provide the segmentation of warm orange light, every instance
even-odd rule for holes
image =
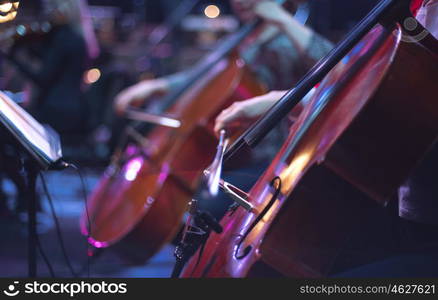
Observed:
[[[13,4],[11,3],[3,3],[5,4],[0,4],[0,12],[7,13],[11,11],[13,7]]]
[[[221,12],[218,6],[214,5],[209,5],[205,8],[204,12],[205,16],[209,18],[217,18],[220,14]]]
[[[101,75],[101,73],[99,69],[95,68],[88,70],[85,75],[85,83],[90,84],[92,84],[96,82],[100,79]]]
[[[309,153],[303,153],[294,158],[287,168],[286,168],[281,172],[280,176],[282,180],[282,187],[283,191],[290,190],[293,186],[300,177],[305,168],[307,167],[311,157]]]
[[[17,12],[12,12],[10,13],[5,16],[0,16],[0,23],[3,23],[8,22],[14,20],[17,14]]]

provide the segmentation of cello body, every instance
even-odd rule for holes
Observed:
[[[438,104],[437,100],[438,86],[433,82],[438,76],[438,62],[437,55],[417,42],[411,43],[401,42],[401,29],[388,29],[378,25],[365,37],[350,52],[325,78],[316,91],[311,101],[291,128],[289,137],[271,164],[249,193],[249,200],[254,206],[255,210],[251,212],[239,208],[222,219],[221,224],[224,229],[222,234],[212,233],[202,251],[194,255],[183,272],[183,277],[253,277],[278,276],[314,278],[327,276],[337,271],[338,262],[343,259],[346,253],[352,257],[361,253],[345,252],[351,238],[360,233],[359,229],[364,222],[370,222],[394,196],[398,188],[436,140],[438,136]]]
[[[89,242],[96,248],[105,248],[110,247],[131,263],[143,263],[154,254],[165,244],[172,240],[180,229],[183,216],[194,193],[203,169],[207,167],[214,157],[217,141],[213,131],[213,119],[220,111],[233,102],[266,93],[265,88],[257,82],[242,60],[233,54],[218,63],[198,82],[182,94],[166,113],[181,122],[180,128],[154,127],[143,139],[141,144],[130,143],[125,149],[124,159],[118,168],[109,167],[91,195],[88,207],[90,226],[87,226],[87,215],[83,215],[81,221],[81,229],[84,234],[89,236]]]

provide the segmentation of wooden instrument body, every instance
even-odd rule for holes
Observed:
[[[212,162],[218,141],[213,133],[214,120],[218,113],[234,102],[261,95],[267,92],[266,87],[258,82],[237,54],[237,49],[250,34],[263,29],[258,26],[263,24],[261,18],[246,23],[237,31],[222,40],[214,50],[195,65],[187,75],[188,81],[162,100],[159,110],[182,122],[181,128],[173,129],[158,127],[147,133],[147,137],[134,133],[137,144],[126,147],[123,160],[115,159],[116,163],[109,167],[91,196],[89,203],[90,227],[88,231],[86,210],[81,219],[81,227],[83,234],[90,236],[90,243],[98,248],[102,248],[112,246],[132,262],[142,263],[155,253],[176,234],[180,228],[181,220],[190,200],[194,193],[204,169]],[[279,2],[295,12],[296,20],[304,24],[309,16],[309,8],[303,0],[292,3]]]
[[[401,33],[398,29],[391,33],[378,26],[363,39],[324,79],[310,103],[291,129],[291,134],[270,166],[250,192],[250,199],[256,208],[255,212],[249,213],[240,208],[222,220],[223,234],[211,234],[200,257],[199,251],[191,260],[183,273],[183,277],[241,277],[264,276],[314,277],[326,276],[332,272],[338,258],[351,236],[356,235],[358,226],[381,211],[381,204],[386,204],[434,142],[438,133],[438,87],[434,82],[438,75],[438,61],[434,55],[417,43],[405,43],[400,41]]]
[[[144,147],[132,144],[126,147],[125,154],[128,158],[116,172],[111,170],[101,178],[89,201],[89,213],[91,221],[90,241],[96,248],[112,247],[131,263],[143,263],[176,235],[180,227],[188,202],[192,197],[202,172],[213,160],[218,141],[213,132],[214,118],[224,108],[236,101],[263,94],[267,91],[253,76],[242,60],[236,55],[232,55],[212,68],[208,74],[180,97],[167,113],[182,122],[180,128],[155,127],[147,136]],[[81,225],[83,233],[87,234],[87,217],[83,215]]]

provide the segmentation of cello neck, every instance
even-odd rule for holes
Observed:
[[[184,92],[191,87],[200,79],[205,75],[218,63],[235,49],[258,25],[261,21],[255,21],[245,25],[237,32],[227,37],[223,41],[219,43],[219,47],[214,51],[209,54],[194,66],[188,74],[188,77],[184,84],[175,91],[174,91],[162,101],[163,106],[160,108],[164,110],[168,109]]]
[[[189,73],[187,79],[184,84],[162,101],[162,109],[165,110],[169,108],[185,91],[191,87],[200,79],[209,72],[212,68],[214,66],[227,56],[248,36],[262,23],[262,20],[258,19],[244,25],[235,33],[226,37],[218,43],[219,45],[216,49],[205,57],[194,66]],[[282,5],[287,1],[285,0],[277,0],[277,2]],[[300,20],[304,23],[308,16],[300,16],[305,20]]]

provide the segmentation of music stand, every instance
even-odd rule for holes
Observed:
[[[36,226],[37,218],[36,213],[37,209],[36,205],[37,203],[36,182],[38,174],[41,171],[65,169],[69,165],[62,161],[62,153],[60,139],[58,134],[54,130],[47,126],[43,126],[5,94],[0,91],[0,123],[10,134],[10,139],[17,145],[20,150],[20,157],[24,161],[23,166],[26,178],[26,185],[25,196],[27,201],[28,217],[28,273],[29,277],[36,277],[37,273],[37,261],[36,257],[37,241],[37,233]]]

